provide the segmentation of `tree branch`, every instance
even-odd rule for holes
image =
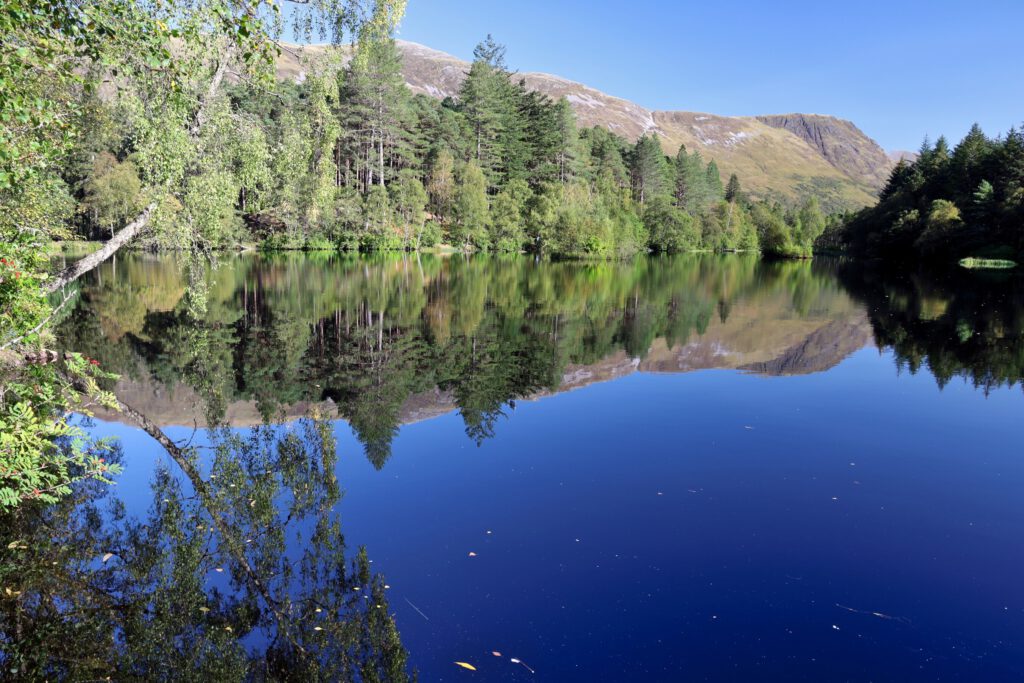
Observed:
[[[139,234],[148,224],[153,212],[158,207],[155,202],[150,204],[130,223],[109,240],[96,252],[76,262],[56,275],[45,287],[46,292],[57,291],[98,266]],[[227,71],[228,60],[225,56],[219,61],[218,66],[197,111],[193,122],[189,129],[189,134],[193,141],[197,140],[207,122],[208,105],[214,99]]]
[[[72,298],[77,294],[77,289],[66,293],[63,299],[44,320],[32,329],[21,335],[6,342],[0,347],[0,351],[6,350],[30,336],[37,333],[57,315]]]
[[[46,292],[55,292],[95,268],[111,256],[147,226],[153,211],[157,208],[156,203],[151,203],[130,223],[109,240],[97,251],[81,259],[63,270],[47,283],[45,288]]]

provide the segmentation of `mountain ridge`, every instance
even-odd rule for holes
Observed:
[[[634,102],[560,76],[539,72],[514,72],[513,78],[523,80],[527,88],[557,99],[564,97],[572,105],[581,127],[602,126],[632,142],[648,132],[658,134],[666,154],[674,155],[681,146],[700,152],[705,159],[714,158],[724,177],[736,172],[745,190],[756,196],[797,199],[815,194],[827,208],[851,208],[873,204],[896,160],[852,122],[832,115],[792,113],[751,116],[724,116],[702,112],[652,110]],[[456,96],[471,64],[442,51],[409,41],[396,41],[404,62],[403,74],[411,91],[439,99]],[[305,60],[314,63],[334,47],[323,45],[295,45],[282,52],[277,65],[278,78],[302,80],[306,70]],[[337,48],[348,54],[348,47]]]

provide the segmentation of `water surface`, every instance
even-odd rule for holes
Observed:
[[[190,576],[195,595],[216,595],[214,611],[197,612],[167,631],[187,629],[207,647],[217,637],[237,641],[249,655],[287,663],[292,638],[324,638],[324,611],[369,610],[359,628],[380,634],[371,610],[385,597],[411,664],[424,680],[1020,680],[1024,677],[1024,296],[1017,276],[888,275],[847,263],[775,263],[744,256],[645,258],[625,263],[546,263],[518,257],[232,257],[203,274],[200,296],[173,258],[135,255],[106,264],[83,284],[79,305],[59,326],[69,348],[79,348],[122,377],[112,387],[119,396],[179,441],[200,446],[195,479],[150,438],[116,414],[98,411],[94,432],[121,437],[125,472],[94,511],[65,517],[91,529],[77,562],[113,542],[105,531],[137,522],[151,530],[115,533],[124,545],[150,545],[176,582]],[[332,573],[363,548],[380,585]],[[274,607],[243,573],[247,552],[255,574],[264,566]],[[115,588],[159,584],[155,573],[121,579]],[[119,556],[99,565],[113,577],[133,564]],[[147,662],[181,656],[135,645]],[[261,617],[238,629],[240,604]],[[334,432],[336,458],[316,429]]]

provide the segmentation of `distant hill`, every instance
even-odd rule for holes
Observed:
[[[658,133],[667,154],[675,154],[681,144],[717,161],[724,178],[735,172],[748,192],[760,196],[800,197],[816,193],[828,207],[872,205],[896,160],[851,122],[825,115],[793,114],[746,117],[731,117],[685,111],[651,111],[637,104],[560,77],[543,73],[520,73],[529,88],[556,98],[565,97],[573,106],[582,127],[600,125],[633,141],[646,132]],[[404,58],[406,82],[414,92],[438,98],[456,97],[470,64],[445,53],[415,43],[397,41]],[[315,46],[291,46],[279,59],[278,76],[283,79],[302,79],[306,59],[314,62],[331,47]]]

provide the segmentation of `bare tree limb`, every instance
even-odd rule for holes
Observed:
[[[104,243],[100,249],[76,262],[59,273],[47,283],[45,288],[47,292],[55,292],[98,266],[141,232],[147,225],[153,212],[157,207],[156,203],[152,203],[143,210],[133,221],[123,228],[113,237]]]
[[[35,327],[21,335],[6,342],[0,346],[0,351],[6,350],[30,336],[37,333],[53,319],[77,293],[77,289],[66,293],[63,299],[44,320]]]
[[[123,228],[97,251],[66,268],[49,281],[45,288],[47,292],[55,292],[95,268],[133,239],[147,226],[157,206],[155,202],[150,204],[130,223]],[[192,124],[189,128],[190,138],[197,141],[208,119],[208,105],[216,96],[227,70],[228,58],[224,57],[220,61],[204,97],[201,101]]]
[[[244,545],[216,510],[214,497],[186,450],[181,448],[157,425],[144,414],[116,399],[119,411],[160,444],[187,477],[210,515],[212,521],[219,531],[223,545],[232,557],[243,569],[245,578],[261,597],[273,613],[281,631],[297,650],[305,656],[306,651],[293,635],[289,617],[283,613],[266,585],[250,562],[244,551]]]

